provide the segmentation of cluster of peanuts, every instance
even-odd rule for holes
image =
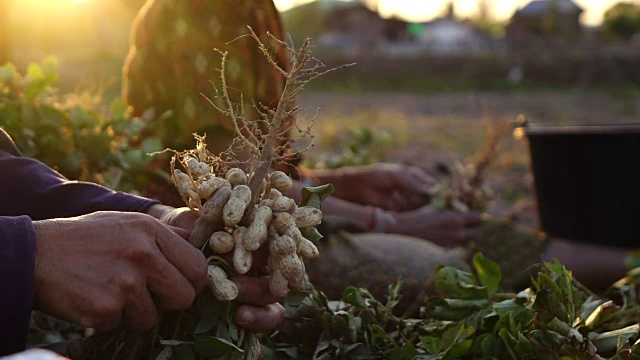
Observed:
[[[300,230],[320,224],[322,217],[321,210],[307,206],[298,206],[293,199],[282,194],[292,186],[292,179],[282,171],[275,171],[262,181],[257,202],[252,206],[253,193],[249,187],[247,174],[241,168],[231,168],[224,177],[217,177],[207,163],[198,161],[195,157],[187,157],[184,162],[187,174],[175,168],[172,175],[174,183],[183,199],[193,210],[200,213],[195,228],[189,239],[190,243],[199,248],[203,248],[207,243],[213,253],[221,255],[231,254],[233,270],[239,274],[246,274],[251,269],[253,261],[253,251],[268,243],[268,264],[270,272],[270,292],[278,296],[285,296],[290,288],[294,289],[302,287],[305,274],[304,258],[314,258],[320,255],[314,243],[303,236]],[[216,298],[221,301],[235,300],[239,292],[234,283],[228,279],[225,270],[216,265],[209,265],[208,272],[211,288]]]

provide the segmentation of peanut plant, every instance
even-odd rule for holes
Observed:
[[[94,336],[91,347],[94,354],[107,353],[113,358],[124,359],[154,358],[159,359],[257,359],[259,346],[256,334],[241,329],[232,321],[238,289],[228,276],[238,274],[261,276],[266,274],[253,265],[258,249],[266,247],[270,292],[280,297],[286,296],[290,289],[301,289],[308,285],[303,260],[320,256],[315,243],[321,236],[315,228],[322,220],[320,202],[334,190],[332,185],[303,189],[301,204],[284,195],[292,185],[292,177],[281,171],[272,171],[272,165],[284,162],[313,146],[312,124],[302,129],[293,120],[303,110],[296,106],[296,97],[310,81],[336,68],[328,69],[311,55],[311,40],[306,40],[299,49],[268,34],[272,46],[285,47],[292,57],[291,66],[285,69],[275,61],[270,50],[250,27],[247,36],[254,39],[267,60],[286,80],[276,109],[257,103],[252,104],[258,116],[254,119],[246,118],[243,103],[234,103],[230,97],[225,75],[227,52],[217,50],[221,56],[220,76],[223,85],[209,101],[213,107],[232,120],[235,128],[235,138],[227,150],[217,155],[207,151],[206,137],[195,134],[196,148],[182,152],[166,149],[174,154],[171,160],[171,177],[183,201],[198,217],[188,242],[203,251],[209,262],[208,271],[210,292],[205,291],[186,312],[162,314],[160,323],[153,331],[141,334],[122,328]],[[306,144],[301,149],[293,150],[298,141]]]

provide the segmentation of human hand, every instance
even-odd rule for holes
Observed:
[[[194,229],[195,223],[198,218],[197,214],[187,207],[174,208],[170,206],[159,204],[155,204],[148,209],[146,213],[168,225],[178,227],[183,229],[190,233]]]
[[[432,209],[428,207],[422,207],[412,211],[393,214],[396,222],[386,231],[390,233],[396,233],[420,237],[446,247],[452,247],[466,244],[477,239],[481,236],[481,227],[482,219],[480,215],[473,212],[465,213],[449,210],[442,211]]]
[[[235,315],[236,323],[244,328],[255,331],[269,331],[275,329],[284,319],[285,309],[278,301],[283,300],[271,294],[269,290],[269,277],[263,277],[257,278],[249,276],[239,275],[231,278],[238,288],[238,295],[237,300],[244,304],[237,308]],[[195,223],[198,218],[196,214],[187,207],[175,208],[169,206],[157,204],[152,206],[147,213],[169,225],[178,227],[190,232],[194,229]],[[265,246],[253,253],[254,263],[254,268],[259,269],[265,266],[268,253]],[[231,255],[224,255],[228,262],[232,262]]]
[[[154,326],[157,320],[157,306],[172,310],[183,310],[190,306],[196,296],[207,284],[207,263],[202,253],[184,240],[188,234],[185,230],[167,225],[146,214],[115,212],[98,212],[78,217],[37,221],[33,222],[36,233],[36,266],[34,278],[34,299],[35,307],[55,317],[100,330],[108,330],[123,322],[137,329],[148,329]]]
[[[336,186],[336,192],[340,192],[338,197],[356,203],[394,211],[408,211],[424,205],[429,201],[429,191],[437,182],[419,167],[398,164],[378,163],[369,166],[345,171],[341,181]]]
[[[284,321],[285,313],[285,308],[278,301],[283,300],[270,293],[269,288],[269,277],[254,277],[242,275],[238,275],[230,278],[238,288],[238,296],[236,300],[242,303],[237,309],[234,316],[236,324],[244,328],[255,331],[269,331],[273,330]]]

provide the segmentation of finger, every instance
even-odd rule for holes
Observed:
[[[237,310],[235,314],[235,320],[238,325],[246,329],[260,332],[269,331],[275,329],[284,321],[285,313],[285,309],[279,302],[265,306],[261,306],[241,305]]]
[[[465,243],[468,243],[473,241],[477,241],[482,235],[482,229],[480,228],[476,228],[472,229],[467,229],[465,233],[465,240],[464,238]]]
[[[89,304],[78,304],[78,309],[82,309],[85,306],[89,306],[90,310],[81,315],[78,321],[79,325],[90,328],[94,328],[100,331],[107,331],[113,329],[121,323],[122,317],[122,303],[117,297],[109,296],[105,293],[101,296],[97,296],[92,298],[93,301]]]
[[[267,276],[258,278],[247,276],[239,275],[231,277],[231,280],[235,283],[238,288],[238,295],[237,300],[244,303],[256,305],[268,305],[282,300],[282,298],[274,295],[269,291],[269,277]]]
[[[163,231],[166,227],[156,227],[155,232],[155,241],[161,252],[168,261],[184,275],[198,292],[205,287],[207,283],[207,262],[201,251],[193,247],[192,245],[175,235],[175,233],[170,231]]]
[[[203,288],[196,288],[193,283],[186,278],[182,272],[181,272],[161,254],[158,254],[154,263],[149,265],[147,274],[147,282],[150,291],[157,296],[161,306],[168,309],[175,310],[183,310],[189,307],[195,298],[196,293]]]
[[[428,201],[428,196],[422,193],[418,193],[414,192],[409,194],[399,194],[402,196],[402,200],[404,204],[404,211],[414,210],[429,202]]]
[[[482,223],[482,216],[479,214],[473,212],[465,214],[464,221],[464,226],[467,228],[477,227],[481,225]]]
[[[182,238],[186,240],[188,240],[190,232],[187,230],[186,229],[174,226],[164,224],[167,227],[176,234]]]
[[[111,330],[117,327],[121,322],[121,317],[120,316],[116,317],[112,317],[92,320],[92,321],[88,323],[85,321],[80,321],[80,325],[87,327],[96,329],[97,331],[104,332]]]
[[[405,211],[410,207],[409,203],[408,198],[401,193],[394,190],[387,198],[387,207],[383,207],[387,210],[398,211]]]
[[[147,330],[153,327],[156,323],[158,318],[157,309],[146,286],[136,286],[128,290],[128,297],[123,310],[123,321],[133,328],[139,330]]]
[[[198,218],[195,212],[190,209],[186,207],[182,207],[174,210],[171,214],[170,222],[167,222],[171,225],[179,227],[186,230],[190,232],[194,229],[195,223]]]
[[[401,176],[395,177],[398,186],[401,188],[411,192],[419,192],[424,193],[429,189],[436,183],[435,180],[422,170],[414,166],[410,166],[412,167],[407,167],[407,169]]]
[[[253,269],[263,274],[266,273],[262,270],[267,266],[268,255],[269,256],[268,242],[265,242],[261,247],[256,250],[252,252],[253,259],[252,268]]]

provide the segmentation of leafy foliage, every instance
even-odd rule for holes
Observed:
[[[59,95],[54,85],[58,79],[57,68],[58,62],[55,57],[49,57],[40,64],[33,63],[29,65],[25,74],[20,74],[11,63],[0,68],[0,126],[9,133],[25,156],[36,158],[52,167],[68,178],[74,180],[91,181],[122,190],[141,189],[146,182],[146,173],[141,171],[152,158],[146,154],[161,149],[161,145],[156,138],[137,139],[146,125],[145,119],[130,117],[128,106],[120,98],[111,103],[107,110],[102,106],[100,97],[87,94],[79,94]],[[133,147],[135,141],[140,142]]]
[[[290,295],[287,299],[287,320],[283,327],[263,340],[263,351],[268,359],[419,359],[423,360],[470,359],[640,359],[639,327],[637,317],[640,306],[637,287],[640,282],[640,270],[631,271],[628,277],[611,286],[610,296],[617,301],[598,297],[572,278],[571,272],[558,262],[544,264],[532,281],[532,287],[518,293],[498,293],[501,274],[499,266],[478,252],[473,259],[475,274],[444,266],[437,269],[436,288],[442,295],[428,298],[418,319],[394,317],[393,308],[399,302],[401,282],[391,286],[385,303],[376,299],[365,289],[348,288],[340,301],[330,301],[321,293],[313,289]]]
[[[348,129],[345,139],[335,139],[339,143],[344,144],[340,153],[333,155],[325,155],[321,156],[317,159],[307,159],[307,165],[312,168],[318,168],[333,169],[350,166],[369,165],[384,160],[387,154],[391,141],[391,135],[385,130],[362,126]]]
[[[630,2],[619,2],[608,10],[607,10],[604,16],[603,29],[605,33],[611,37],[618,38],[625,40],[632,38],[635,34],[640,33],[640,6]]]

